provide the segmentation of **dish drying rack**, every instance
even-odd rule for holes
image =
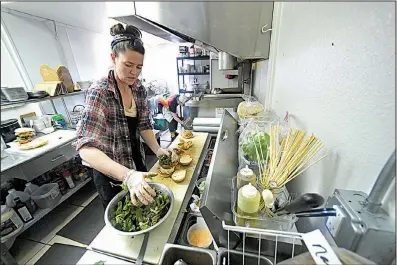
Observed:
[[[266,216],[264,212],[260,211],[259,215],[257,217],[240,215],[237,211],[238,188],[237,187],[237,177],[232,178],[232,193],[231,208],[233,215],[233,220],[236,225],[242,225],[242,224],[246,227],[251,227],[263,229],[267,229],[285,231],[291,231],[299,218],[294,214],[271,217]],[[285,187],[277,191],[276,198],[282,206],[295,198],[301,194],[295,193],[289,193]]]
[[[278,250],[279,244],[281,241],[290,243],[292,245],[292,249],[290,258],[294,257],[297,244],[300,247],[304,245],[303,234],[296,232],[274,230],[254,228],[238,226],[228,225],[222,220],[222,225],[223,229],[227,231],[227,250],[228,254],[227,263],[221,265],[230,265],[230,231],[240,233],[243,235],[242,245],[243,261],[242,265],[245,265],[245,258],[246,254],[250,255],[254,254],[246,251],[246,237],[248,236],[258,238],[258,251],[257,255],[258,265],[264,264],[261,261],[264,256],[261,256],[261,243],[262,239],[270,240],[274,242],[275,245],[274,250],[274,259],[272,260],[273,264],[277,264]],[[252,263],[248,264],[251,265]]]

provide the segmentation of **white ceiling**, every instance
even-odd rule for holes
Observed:
[[[2,1],[2,6],[14,10],[56,21],[62,23],[97,32],[108,32],[107,23],[106,24],[107,18],[105,2],[18,2],[8,3],[4,6]]]

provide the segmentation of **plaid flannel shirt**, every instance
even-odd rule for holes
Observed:
[[[126,167],[132,169],[136,169],[132,156],[132,152],[136,152],[139,150],[132,150],[130,134],[122,102],[121,96],[117,88],[113,70],[110,70],[108,76],[101,79],[92,85],[86,93],[86,105],[81,119],[77,127],[77,139],[73,144],[77,151],[84,146],[89,146],[97,148],[102,151],[113,160]],[[138,140],[143,161],[145,165],[145,153],[140,138],[139,132],[152,129],[149,114],[147,99],[147,93],[145,89],[138,80],[133,86],[131,86],[138,113],[138,129],[135,136]]]

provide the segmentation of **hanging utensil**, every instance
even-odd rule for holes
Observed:
[[[287,204],[283,207],[274,212],[278,215],[282,215],[289,214],[306,211],[320,207],[324,202],[324,198],[320,195],[315,193],[306,193],[294,200]]]
[[[299,217],[323,217],[332,216],[336,216],[336,210],[333,208],[321,208],[319,209],[314,209],[312,210],[295,213],[296,216]]]

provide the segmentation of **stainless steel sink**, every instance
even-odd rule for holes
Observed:
[[[230,250],[230,252],[228,255],[228,250],[223,248],[219,248],[218,253],[217,261],[217,265],[240,265],[245,264],[249,265],[253,264],[266,265],[273,265],[273,263],[269,258],[262,256],[259,257],[260,261],[260,263],[258,263],[258,255],[253,254],[245,252],[243,256],[243,252],[234,250]],[[228,259],[230,256],[230,264]]]
[[[171,244],[166,244],[163,251],[160,261],[159,265],[173,265],[177,260],[181,259],[189,265],[216,265],[216,252],[212,250],[200,248],[183,246],[179,245]]]

